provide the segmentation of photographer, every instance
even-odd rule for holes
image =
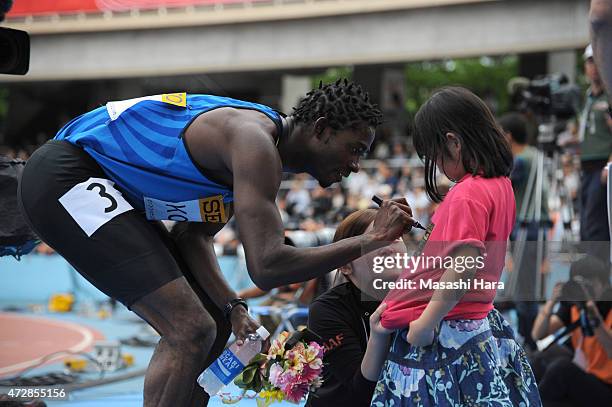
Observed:
[[[540,208],[536,208],[536,196],[531,187],[535,186],[535,171],[537,171],[537,158],[538,150],[534,147],[527,144],[528,135],[527,128],[527,123],[523,115],[519,113],[508,113],[503,116],[498,121],[511,148],[514,166],[510,176],[515,198],[517,219],[510,238],[514,245],[524,243],[522,252],[513,259],[516,263],[516,268],[519,275],[515,298],[515,305],[518,316],[518,331],[524,339],[525,346],[531,351],[536,350],[536,345],[531,336],[531,331],[538,311],[537,303],[532,300],[537,297],[535,291],[536,281],[540,276],[535,274],[538,269],[537,260],[537,242],[540,228],[544,227],[544,223],[549,222],[548,203],[548,187],[543,184]],[[535,211],[539,211],[540,221],[536,221]],[[545,239],[546,233],[541,236]]]
[[[606,221],[607,212],[606,174],[603,170],[612,157],[612,119],[608,112],[609,104],[598,69],[593,58],[593,48],[589,45],[586,49],[584,55],[585,62],[584,64],[585,74],[590,83],[587,93],[585,105],[580,118],[579,136],[581,141],[581,165],[582,169],[580,203],[580,239],[584,242],[589,242],[586,251],[591,254],[595,255],[605,262],[609,262],[609,243],[610,239],[608,225]]]
[[[587,256],[571,264],[570,281],[562,285],[557,285],[551,299],[544,305],[535,321],[532,336],[537,340],[562,328],[570,326],[578,321],[584,321],[580,327],[571,331],[571,341],[574,352],[573,361],[566,357],[558,357],[548,365],[539,383],[540,393],[545,406],[554,405],[588,406],[595,405],[607,405],[612,398],[612,312],[610,312],[608,299],[610,291],[608,266],[592,256]],[[556,313],[551,312],[559,298],[569,299],[573,302],[562,301]],[[575,301],[578,297],[587,301]]]
[[[591,0],[591,5],[589,17],[591,28],[591,35],[594,52],[594,56],[597,64],[602,72],[603,81],[606,85],[609,92],[612,90],[612,0]]]

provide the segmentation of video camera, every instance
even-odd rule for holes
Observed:
[[[554,117],[560,120],[566,120],[575,116],[579,110],[580,100],[580,89],[575,85],[570,84],[566,75],[561,73],[557,73],[544,76],[539,76],[532,80],[524,80],[511,82],[509,86],[514,97],[515,103],[521,111],[532,111],[537,117],[546,118]]]
[[[576,276],[564,284],[561,291],[561,298],[570,303],[579,306],[581,306],[588,300],[595,297],[595,291],[593,285],[590,280],[582,278],[581,276]]]
[[[30,44],[29,35],[24,31],[0,27],[0,74],[4,74],[25,75],[29,70]],[[0,0],[0,23],[4,20],[5,14],[9,11],[12,6],[13,0]]]
[[[561,297],[564,302],[577,306],[580,311],[580,317],[579,324],[585,336],[593,336],[593,331],[598,325],[598,321],[591,318],[586,306],[586,302],[592,299],[596,300],[595,303],[601,315],[605,319],[611,307],[610,301],[610,296],[612,292],[610,289],[605,290],[599,297],[596,297],[595,289],[591,281],[580,276],[575,276],[562,286]]]

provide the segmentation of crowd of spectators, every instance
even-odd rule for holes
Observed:
[[[277,203],[286,229],[316,232],[322,229],[333,229],[353,211],[373,207],[372,196],[377,195],[383,198],[405,197],[413,211],[414,219],[426,226],[436,208],[425,193],[423,163],[414,151],[410,135],[392,138],[383,129],[365,159],[360,161],[361,170],[329,188],[321,188],[313,178],[305,174],[285,174],[277,198]],[[558,155],[546,161],[546,192],[543,207],[547,207],[550,227],[546,229],[545,241],[561,241],[569,223],[573,240],[585,240],[584,233],[578,233],[581,227],[580,214],[585,196],[581,197],[580,188],[584,186],[584,152],[585,126],[580,117],[568,121],[565,128],[557,137]],[[571,344],[561,356],[548,352],[543,355],[536,351],[536,341],[544,335],[553,333],[553,328],[537,333],[530,333],[542,324],[540,313],[546,312],[546,318],[555,318],[552,309],[558,295],[543,307],[532,301],[538,294],[534,293],[527,301],[517,300],[516,305],[519,323],[519,331],[524,340],[524,344],[538,365],[540,360],[550,361],[552,368],[538,373],[538,379],[545,384],[543,395],[550,399],[557,397],[568,398],[568,394],[561,395],[556,389],[560,383],[567,383],[568,378],[578,381],[587,380],[592,393],[605,398],[611,388],[609,374],[610,357],[607,353],[611,345],[587,348],[587,363],[602,365],[607,376],[598,375],[599,370],[583,375],[577,370],[570,375],[568,369],[574,366],[571,361],[573,346],[582,349],[583,345]],[[263,296],[270,299],[272,305],[278,306],[278,298],[282,299],[282,304],[306,305],[314,298],[317,284],[328,288],[331,282],[312,281],[285,287],[269,293],[259,290],[253,295],[246,295],[257,288],[245,289],[240,295],[251,298]],[[215,249],[218,254],[241,256],[241,245],[235,219],[215,236]],[[26,160],[37,147],[9,148],[0,146],[0,155]],[[519,161],[515,161],[515,168],[521,169],[520,157],[527,151],[533,152],[528,160],[534,161],[536,146],[529,147],[523,138],[519,140],[520,149],[512,150]],[[507,115],[499,120],[510,141],[517,144],[510,129]],[[531,222],[526,240],[536,240],[537,225]],[[611,315],[606,308],[598,318],[599,324],[608,324]],[[40,254],[50,254],[54,251],[42,242],[35,250]],[[599,175],[599,169],[595,177],[598,188],[605,190],[604,174]],[[527,253],[528,268],[534,268],[535,253]],[[439,185],[449,187],[451,182],[439,173]],[[419,240],[421,231],[412,231],[413,240]],[[530,117],[515,112],[513,119]],[[517,270],[523,266],[510,262],[509,266]],[[542,272],[546,273],[547,263],[545,255]],[[573,321],[573,317],[563,321],[566,326]],[[270,321],[273,330],[278,321]],[[596,219],[590,219],[596,223],[607,224]],[[612,151],[607,150],[603,154],[607,157]],[[581,330],[576,330],[574,336],[578,337]],[[598,129],[609,133],[610,128]],[[563,211],[570,219],[563,219]],[[597,167],[606,160],[602,157]],[[519,174],[515,171],[513,183]],[[582,120],[591,116],[583,114]],[[593,342],[600,340],[595,335]],[[306,301],[303,293],[308,293]],[[603,269],[610,271],[604,264]]]
[[[376,195],[385,198],[404,196],[413,209],[414,218],[426,226],[436,206],[426,197],[424,185],[423,164],[414,151],[410,136],[391,137],[392,132],[388,132],[382,129],[366,158],[361,161],[361,170],[329,188],[321,188],[314,179],[305,174],[285,174],[277,201],[286,230],[316,231],[323,228],[333,228],[349,214],[359,209],[364,209],[372,206],[371,196]],[[572,201],[577,205],[579,182],[579,159],[577,146],[578,140],[576,123],[572,121],[559,140],[563,142],[563,153],[560,157],[560,169],[563,180]],[[215,238],[217,249],[220,253],[231,255],[235,254],[239,244],[238,236],[233,219]],[[19,147],[0,146],[0,154],[10,157],[26,160],[37,147],[36,144]],[[548,198],[552,199],[551,208],[559,207],[561,203],[554,201],[558,198],[554,194]],[[450,181],[440,174],[439,184],[450,186]],[[559,216],[558,211],[552,209],[550,215],[554,222]],[[552,240],[560,233],[559,228],[551,230]],[[49,253],[48,248],[41,246],[42,253]]]

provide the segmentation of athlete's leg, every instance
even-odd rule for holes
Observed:
[[[159,331],[163,337],[151,363],[151,378],[146,378],[147,385],[145,399],[148,405],[167,406],[187,405],[192,397],[197,375],[215,338],[216,327],[213,320],[185,279],[177,263],[153,226],[138,211],[130,210],[108,218],[92,235],[87,235],[81,225],[60,202],[78,183],[99,182],[91,179],[105,178],[104,174],[86,154],[62,143],[44,146],[31,157],[24,171],[19,192],[23,213],[40,237],[66,259],[86,278],[99,289],[129,307],[136,306],[139,314]],[[107,199],[111,187],[101,195],[98,187],[91,190],[94,199]],[[81,205],[80,211],[86,212],[91,209],[86,205]]]
[[[144,406],[189,406],[194,390],[199,393],[196,379],[202,368],[204,361],[208,356],[216,335],[216,324],[185,279],[181,277],[171,282],[138,300],[131,306],[132,310],[153,326],[161,336],[149,365],[145,379],[144,398]],[[200,403],[204,396],[200,393]]]
[[[196,294],[208,313],[214,320],[216,328],[216,335],[214,342],[205,359],[200,361],[199,373],[207,368],[223,351],[231,334],[231,323],[225,318],[221,309],[217,307],[201,285],[198,284],[193,274],[186,261],[184,261],[177,246],[171,236],[162,225],[157,225],[160,235],[174,257],[180,269],[190,286]],[[197,384],[193,389],[189,406],[205,406],[211,397]]]
[[[214,318],[216,326],[216,336],[206,359],[202,364],[200,368],[201,372],[205,369],[215,360],[221,355],[227,343],[232,332],[231,327],[231,323],[225,319],[221,310],[215,306],[211,299],[206,294],[197,284],[188,279],[192,283],[192,287],[204,305],[209,314]],[[197,386],[192,394],[192,398],[190,406],[201,406],[208,402],[210,396],[199,386]]]

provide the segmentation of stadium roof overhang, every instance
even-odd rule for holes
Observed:
[[[457,57],[571,49],[583,46],[588,40],[588,2],[581,0],[428,0],[329,0],[323,1],[302,1],[302,16],[284,17],[278,13],[275,18],[204,24],[187,24],[164,27],[136,27],[108,30],[101,29],[65,31],[61,33],[39,33],[32,36],[32,54],[29,74],[22,78],[2,76],[0,81],[17,80],[33,81],[157,76],[201,73],[299,69],[343,65],[374,64]],[[327,3],[360,4],[364,10],[324,15],[308,15],[308,3],[323,7]],[[367,4],[395,4],[393,9],[365,9]],[[25,20],[12,26],[26,29]],[[252,12],[269,6],[253,6]],[[167,8],[168,16],[174,12]],[[119,2],[123,0],[103,0]]]

